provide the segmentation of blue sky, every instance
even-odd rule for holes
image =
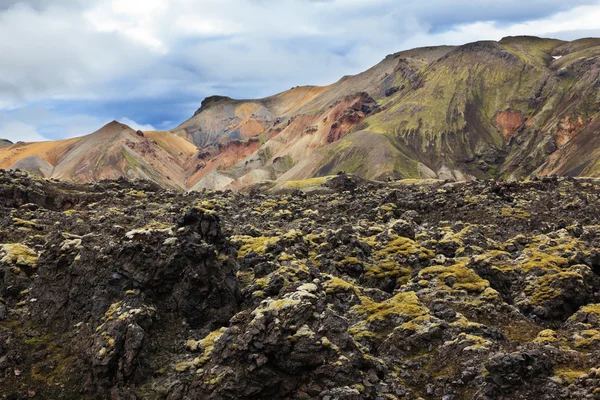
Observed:
[[[416,46],[463,43],[523,34],[566,39],[600,35],[600,1],[584,0],[566,2],[562,0],[486,1],[309,0],[0,0],[0,138],[28,141],[58,139],[88,134],[115,119],[141,129],[171,129],[191,116],[205,96],[219,94],[239,98],[264,97],[299,85],[332,83],[344,75],[361,72],[391,53]]]

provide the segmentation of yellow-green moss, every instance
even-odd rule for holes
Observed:
[[[288,181],[281,184],[282,187],[295,188],[299,189],[308,187],[312,186],[316,186],[324,184],[330,177],[327,176],[323,177],[319,177],[307,179],[306,180]]]
[[[600,304],[589,304],[580,308],[578,312],[595,315],[600,321]]]
[[[565,368],[560,368],[555,370],[555,374],[554,376],[559,378],[564,381],[565,381],[570,384],[576,382],[578,378],[579,378],[587,374],[587,371],[581,370],[577,370]]]
[[[564,271],[562,272],[544,275],[525,289],[525,293],[530,294],[532,304],[540,306],[544,305],[546,301],[554,299],[562,294],[558,287],[560,287],[560,281],[568,279],[574,279],[583,280],[583,277],[578,273],[571,271]]]
[[[557,334],[554,330],[550,329],[545,329],[538,333],[537,337],[533,340],[534,343],[539,344],[541,345],[554,343],[558,341]]]
[[[13,224],[16,226],[24,227],[29,228],[33,228],[37,226],[35,222],[18,218],[14,217],[12,219]]]
[[[355,294],[359,294],[359,290],[358,287],[338,277],[330,276],[329,280],[325,281],[324,285],[326,290],[326,294],[331,294],[340,291],[351,291],[355,293]]]
[[[238,258],[242,258],[252,252],[260,255],[265,253],[267,248],[272,245],[278,242],[280,240],[276,237],[262,237],[240,236],[233,236],[231,239],[233,242],[242,243],[242,245],[238,252]]]
[[[0,261],[1,263],[14,264],[24,266],[35,266],[37,263],[39,258],[36,252],[28,247],[24,245],[16,243],[11,244],[6,244],[0,245],[0,247],[4,255]]]
[[[501,216],[503,217],[521,219],[528,219],[532,216],[531,215],[528,211],[516,208],[502,208],[501,211]]]
[[[451,266],[434,266],[425,268],[419,272],[419,278],[423,279],[427,279],[427,277],[437,277],[438,281],[445,283],[447,279],[454,278],[455,282],[452,286],[454,289],[480,293],[484,292],[489,286],[489,282],[483,279],[473,271],[466,266],[466,260],[463,260]]]
[[[581,332],[574,334],[574,343],[575,347],[580,348],[589,348],[593,346],[597,346],[600,342],[600,331],[593,329],[589,330],[585,330]]]
[[[351,308],[351,312],[360,315],[363,319],[350,328],[349,331],[357,340],[366,339],[382,339],[388,332],[373,331],[374,327],[379,323],[386,321],[398,323],[406,322],[423,315],[428,314],[428,310],[419,300],[414,292],[408,292],[404,293],[399,293],[393,297],[383,302],[376,302],[365,296],[360,296],[361,304],[355,306]]]
[[[419,257],[424,259],[429,258],[433,258],[434,254],[433,252],[419,245],[414,241],[408,238],[402,237],[398,237],[388,243],[375,253],[375,258],[381,260],[390,257],[404,256],[409,255],[418,255]]]
[[[400,264],[394,261],[382,261],[373,265],[369,263],[366,267],[365,276],[373,276],[379,279],[383,279],[389,277],[396,279],[398,285],[403,285],[407,283],[411,276],[412,272],[411,268],[401,266]]]
[[[201,357],[197,357],[190,361],[184,361],[179,363],[175,366],[176,372],[183,372],[191,368],[197,368],[205,364],[209,359],[216,342],[227,330],[226,326],[210,333],[205,337],[199,341],[189,340],[186,343],[186,348],[191,351],[195,351],[199,349],[203,349],[203,353]]]

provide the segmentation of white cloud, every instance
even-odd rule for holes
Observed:
[[[39,102],[49,104],[65,100],[90,104],[65,115],[51,112],[13,118],[41,132],[50,131],[61,137],[86,134],[99,128],[116,111],[96,110],[94,104],[113,102],[135,104],[142,99],[183,99],[198,102],[188,108],[196,109],[203,97],[212,94],[224,94],[236,97],[266,96],[302,84],[329,84],[345,75],[359,72],[375,64],[387,54],[421,45],[458,44],[483,39],[499,39],[504,36],[525,34],[555,36],[572,39],[579,32],[599,34],[600,3],[596,0],[569,2],[562,0],[504,0],[481,0],[475,7],[472,1],[437,0],[414,2],[390,0],[21,0],[0,0],[0,119],[3,110],[26,109]],[[151,118],[151,110],[132,113],[131,106],[121,113],[162,126]],[[165,108],[172,107],[171,100],[165,100]]]
[[[35,127],[24,123],[19,121],[14,121],[2,122],[0,119],[0,139],[7,139],[15,143],[19,141],[28,142],[36,142],[49,140],[37,132]]]
[[[139,124],[135,121],[129,118],[124,117],[120,119],[121,123],[126,125],[130,127],[135,130],[150,131],[156,131],[157,129],[151,125],[149,124]]]

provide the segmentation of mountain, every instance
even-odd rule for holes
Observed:
[[[148,178],[166,186],[191,190],[206,188],[237,189],[265,181],[277,184],[331,175],[343,171],[376,180],[414,178],[454,179],[489,178],[517,179],[537,175],[600,176],[600,127],[598,90],[600,86],[600,39],[588,38],[570,42],[532,37],[507,37],[498,42],[484,41],[464,45],[419,48],[390,55],[374,67],[358,75],[345,77],[332,85],[320,87],[297,87],[265,99],[237,100],[221,96],[207,97],[193,116],[170,132],[143,132],[141,137],[127,127],[108,126],[84,138],[41,144],[20,144],[0,148],[0,168],[19,168],[47,176],[85,181],[120,176]],[[101,151],[94,144],[110,145]]]
[[[85,182],[96,181],[103,179],[123,177],[148,179],[173,188],[182,189],[186,187],[185,174],[186,162],[196,153],[196,147],[189,142],[168,132],[137,132],[125,125],[113,121],[92,134],[77,138],[49,142],[27,143],[20,142],[0,149],[0,168],[24,170],[41,176]]]

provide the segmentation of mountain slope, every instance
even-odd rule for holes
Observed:
[[[420,48],[393,54],[363,73],[345,77],[332,85],[297,87],[264,99],[236,100],[221,96],[207,97],[193,116],[170,132],[140,132],[141,136],[127,127],[111,124],[88,136],[56,142],[0,146],[0,168],[20,168],[43,176],[88,181],[121,176],[147,178],[169,187],[191,190],[212,189],[238,189],[266,181],[301,180],[333,174],[341,170],[376,180],[412,178],[456,179],[487,178],[517,179],[534,175],[554,174],[584,176],[600,176],[600,141],[598,137],[600,102],[600,39],[588,38],[570,42],[532,37],[507,37],[498,42],[484,41],[464,45]]]
[[[20,143],[0,148],[0,168],[9,169],[21,169],[41,176],[85,182],[95,181],[103,179],[120,177],[149,179],[161,183],[166,186],[180,189],[185,188],[185,162],[196,153],[196,147],[187,141],[168,132],[137,132],[125,125],[113,121],[92,134],[77,138],[52,142]]]
[[[173,132],[189,137],[203,147],[234,137],[244,142],[254,135],[264,144],[253,154],[244,158],[235,166],[213,167],[208,178],[202,178],[198,186],[209,180],[211,185],[222,183],[234,188],[264,179],[296,180],[322,176],[342,170],[373,179],[428,178],[459,179],[495,177],[518,178],[533,174],[566,173],[596,176],[596,120],[599,109],[597,95],[600,39],[584,39],[572,42],[530,37],[510,37],[497,42],[476,42],[457,47],[438,47],[417,49],[392,55],[372,69],[353,77],[347,77],[328,87],[295,89],[263,100],[242,101],[220,98],[208,99],[193,117]],[[262,108],[243,122],[248,126],[251,119],[257,131],[241,130],[214,116],[218,110],[242,110],[251,104]],[[203,129],[209,122],[213,124],[209,133]],[[270,123],[271,127],[258,134],[261,129]]]

